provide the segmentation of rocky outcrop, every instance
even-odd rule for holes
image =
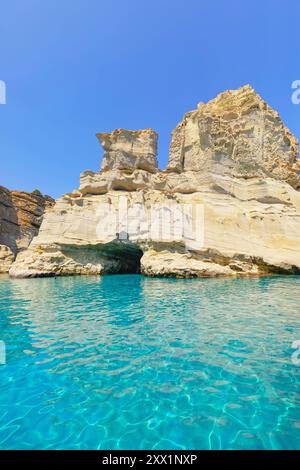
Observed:
[[[271,109],[249,85],[236,90],[224,92],[207,104],[199,103],[197,110],[187,113],[182,121],[173,132],[170,150],[169,171],[188,171],[211,172],[219,174],[245,178],[268,177],[287,182],[296,189],[300,189],[300,169],[298,141],[284,125],[278,113]]]
[[[105,150],[100,173],[85,171],[81,176],[79,189],[60,198],[52,209],[47,211],[38,235],[31,243],[28,249],[19,254],[10,271],[11,276],[22,277],[73,274],[97,274],[140,271],[146,275],[186,277],[264,275],[274,273],[300,273],[300,167],[298,157],[298,143],[282,122],[278,114],[269,107],[250,86],[238,90],[228,91],[206,104],[200,104],[197,110],[187,113],[172,134],[169,163],[165,171],[158,171],[156,157],[156,134],[153,130],[135,131],[118,130],[108,134],[96,134]]]
[[[15,258],[15,256],[11,249],[8,246],[4,245],[0,245],[0,273],[7,273]]]
[[[102,145],[104,152],[101,168],[102,171],[119,170],[130,172],[136,169],[139,169],[154,173],[158,171],[157,155],[157,134],[152,129],[148,129],[137,131],[131,131],[122,129],[118,129],[110,133],[97,133],[96,135]]]
[[[8,270],[18,252],[27,248],[34,236],[36,236],[40,227],[45,209],[50,207],[54,204],[54,200],[48,196],[43,196],[37,191],[32,193],[16,191],[11,191],[4,187],[0,186],[0,272],[8,272]]]

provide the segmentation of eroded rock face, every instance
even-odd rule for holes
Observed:
[[[11,249],[8,246],[4,245],[0,245],[0,273],[7,273],[15,258],[15,256]]]
[[[45,197],[38,193],[32,193],[16,191],[11,191],[4,187],[0,187],[0,272],[7,272],[15,257],[18,252],[27,248],[34,236],[36,236],[40,227],[45,209],[50,207],[54,204],[54,200],[48,196]]]
[[[152,129],[148,129],[136,131],[131,131],[122,129],[118,129],[110,133],[100,133],[96,134],[104,150],[104,154],[101,167],[101,171],[120,170],[127,172],[131,172],[137,169],[144,170],[153,173],[158,172],[157,155],[157,134]]]
[[[300,170],[298,141],[284,125],[278,113],[271,109],[249,85],[236,90],[224,92],[206,104],[200,102],[197,110],[187,113],[182,121],[173,132],[170,148],[170,158],[167,170],[180,172],[187,171],[212,172],[217,174],[248,178],[261,177],[268,177],[287,182],[296,189],[300,189]]]
[[[10,275],[20,277],[73,274],[98,274],[141,270],[145,275],[187,277],[263,275],[273,273],[300,273],[300,179],[297,141],[285,127],[280,117],[248,86],[223,93],[207,104],[200,104],[197,110],[186,114],[183,120],[173,132],[167,171],[158,171],[156,157],[156,134],[152,130],[138,131],[117,130],[109,134],[97,134],[105,151],[100,174],[86,170],[81,176],[79,189],[59,199],[51,210],[47,211],[38,236],[34,238],[27,250],[20,253],[10,270]],[[157,204],[166,207],[190,207],[193,214],[201,206],[204,216],[202,243],[187,243],[188,236],[168,238],[155,238],[146,226],[151,212]],[[121,219],[120,198],[124,197],[130,213],[131,229],[103,232],[103,227]],[[170,216],[174,223],[176,216],[169,209],[164,213],[162,224],[166,226]],[[109,207],[114,213],[108,221],[103,214],[103,207]],[[133,208],[142,209],[132,213]]]

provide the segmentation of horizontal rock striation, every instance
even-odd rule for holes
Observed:
[[[157,134],[150,129],[138,131],[116,130],[111,133],[97,134],[104,150],[100,174],[87,170],[81,174],[79,188],[57,200],[56,205],[46,212],[38,236],[34,238],[27,250],[20,252],[10,271],[11,276],[22,277],[79,274],[98,274],[139,271],[150,276],[200,277],[264,275],[282,273],[300,274],[300,166],[298,156],[298,142],[282,122],[278,114],[269,107],[249,85],[236,90],[226,91],[206,104],[200,103],[197,110],[187,113],[172,134],[169,162],[166,171],[159,171],[157,165]],[[158,206],[161,216],[160,220],[151,218]],[[179,229],[179,221],[185,223],[183,230]],[[127,214],[124,221],[124,206]],[[178,208],[184,209],[179,215]]]
[[[54,204],[54,200],[48,196],[43,196],[37,191],[32,193],[16,191],[11,191],[4,187],[0,186],[0,272],[8,272],[9,268],[18,252],[27,248],[34,236],[38,235],[38,231],[41,224],[43,215],[45,210]]]

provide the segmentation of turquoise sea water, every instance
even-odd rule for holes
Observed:
[[[151,279],[136,275],[117,275],[101,277],[78,277],[20,280],[11,280],[5,276],[0,276],[0,339],[6,342],[7,364],[0,366],[0,449],[295,449],[300,448],[300,367],[291,362],[293,341],[300,339],[300,277],[275,277],[251,279],[202,279],[196,280]]]

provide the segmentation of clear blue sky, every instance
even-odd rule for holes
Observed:
[[[130,129],[153,128],[159,133],[159,163],[162,168],[166,164],[171,131],[180,120],[185,112],[195,108],[199,101],[207,101],[223,90],[230,89],[249,83],[279,112],[287,125],[298,138],[300,137],[300,107],[291,103],[291,83],[300,77],[300,54],[299,39],[300,1],[293,0],[150,0],[0,0],[0,80],[5,80],[7,87],[7,105],[0,105],[0,184],[13,189],[32,190],[36,188],[56,197],[79,186],[79,173],[87,168],[98,172],[102,151],[94,133],[121,127]]]

